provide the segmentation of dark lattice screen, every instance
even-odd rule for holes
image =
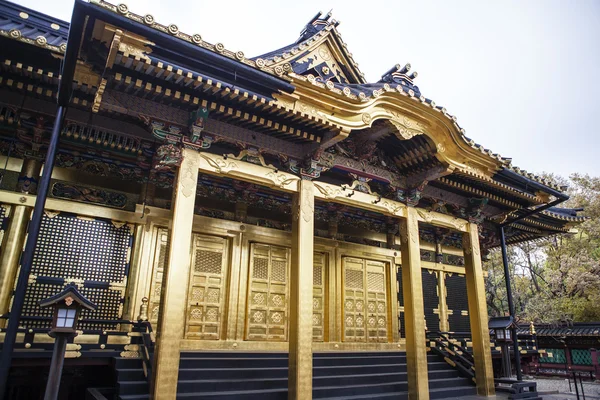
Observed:
[[[433,310],[439,308],[439,297],[437,291],[437,275],[435,271],[424,269],[422,269],[422,282],[423,288],[424,310],[427,329],[430,332],[436,332],[440,330],[440,326],[439,314],[435,314]]]
[[[51,311],[40,309],[38,305],[39,301],[57,293],[69,282],[75,282],[84,296],[99,306],[96,311],[85,311],[81,314],[84,319],[117,320],[121,317],[126,278],[129,268],[129,257],[133,236],[129,226],[99,219],[80,218],[71,214],[63,213],[52,217],[44,216],[42,223],[37,247],[32,266],[32,275],[36,276],[35,282],[28,285],[23,313],[23,317],[52,316]],[[117,329],[117,323],[91,323],[79,324],[80,329]],[[44,320],[32,320],[24,318],[23,325],[30,327],[48,327],[51,322]]]
[[[447,308],[453,312],[448,316],[449,330],[453,332],[470,332],[470,325],[469,316],[465,315],[468,310],[468,303],[466,287],[466,279],[464,275],[452,274],[453,275],[448,274],[446,277],[447,301]]]
[[[398,298],[399,314],[399,329],[401,338],[405,338],[406,331],[405,328],[405,314],[403,310],[404,304],[403,292],[402,279],[402,273],[401,266],[397,266],[397,273],[398,291],[398,295],[397,300]]]

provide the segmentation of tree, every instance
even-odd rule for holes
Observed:
[[[600,178],[577,174],[573,174],[570,178],[569,200],[561,206],[569,208],[584,208],[583,214],[589,218],[576,228],[578,233],[556,235],[532,242],[509,246],[508,253],[509,265],[516,316],[523,320],[550,323],[575,321],[582,322],[600,320]],[[486,264],[489,273],[486,284],[490,315],[502,315],[508,311],[501,254],[499,250],[491,253],[490,259]],[[565,181],[564,179],[553,177],[558,181]]]

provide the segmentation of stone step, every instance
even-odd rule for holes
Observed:
[[[258,390],[238,391],[222,391],[214,392],[192,393],[177,393],[177,400],[203,400],[207,399],[230,400],[254,400],[258,399],[263,400],[287,400],[287,394],[288,392],[287,387],[284,389]]]
[[[117,390],[119,395],[139,395],[148,394],[149,390],[148,382],[144,381],[133,381],[129,382],[117,382]]]
[[[272,389],[287,389],[288,385],[288,378],[266,378],[244,379],[239,379],[239,377],[232,376],[230,379],[209,379],[187,380],[178,380],[177,393],[195,393],[226,391],[252,391]]]
[[[233,353],[230,351],[186,351],[180,353],[180,358],[212,358],[210,359],[219,358],[230,358],[234,357],[249,358],[283,358],[288,359],[288,353],[276,352],[237,352]]]
[[[144,374],[143,369],[139,368],[134,368],[130,369],[116,369],[117,377],[117,381],[119,382],[132,381],[136,381],[145,380],[146,378]]]
[[[142,367],[143,362],[141,358],[131,358],[115,357],[114,360],[114,365],[115,369],[137,369],[137,368],[141,369]]]
[[[335,385],[331,386],[313,388],[313,398],[320,398],[363,395],[364,396],[378,394],[383,394],[393,392],[402,392],[408,390],[408,382],[401,382],[391,383],[387,382],[385,383],[359,384],[340,386]]]

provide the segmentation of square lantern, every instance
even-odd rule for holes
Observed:
[[[512,334],[511,330],[516,326],[514,322],[513,317],[509,316],[503,317],[491,318],[489,322],[489,328],[495,334],[496,342],[500,343],[505,342],[512,342]]]
[[[97,306],[84,297],[78,290],[74,283],[69,283],[64,290],[59,293],[44,300],[40,301],[40,307],[45,307],[54,306],[52,328],[48,335],[54,337],[60,333],[76,335],[77,324],[80,314],[83,309],[95,310]]]

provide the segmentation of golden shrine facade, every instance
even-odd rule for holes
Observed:
[[[56,96],[66,75],[60,64],[75,56],[68,106],[17,339],[18,355],[31,354],[52,341],[43,335],[49,320],[36,303],[72,281],[100,307],[83,315],[81,332],[67,349],[67,357],[80,358],[119,351],[122,357],[140,357],[144,346],[131,341],[138,336],[131,321],[148,321],[154,329],[151,398],[175,399],[178,392],[178,374],[183,351],[288,352],[288,398],[310,399],[313,394],[313,354],[321,352],[405,352],[409,399],[429,399],[426,332],[470,332],[477,393],[492,396],[494,388],[482,257],[499,244],[498,225],[564,197],[561,187],[511,165],[511,161],[467,139],[455,116],[422,95],[409,64],[393,66],[378,82],[368,83],[344,44],[332,16],[318,14],[306,25],[297,41],[282,49],[252,58],[155,20],[154,16],[132,13],[127,6],[96,0],[76,2],[71,25],[9,2],[0,6],[2,53],[0,84],[0,164],[5,165],[0,193],[3,240],[0,255],[0,314],[8,315],[24,243],[52,123]],[[509,244],[568,231],[581,219],[570,210],[551,208],[511,226],[506,237]]]

